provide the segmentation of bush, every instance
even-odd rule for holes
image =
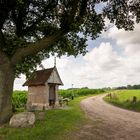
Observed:
[[[27,91],[14,91],[12,97],[12,101],[13,111],[16,111],[20,108],[25,108],[27,100]]]
[[[86,89],[81,88],[83,89],[75,89],[63,90],[59,90],[59,95],[60,95],[64,98],[71,98],[73,94],[75,96],[73,97],[84,96],[89,95],[102,93],[105,92],[103,89],[90,89],[84,88]]]

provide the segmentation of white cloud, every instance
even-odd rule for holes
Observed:
[[[103,33],[102,38],[104,38],[100,45],[94,48],[88,53],[83,57],[78,57],[75,59],[72,57],[65,57],[65,56],[60,59],[57,58],[57,67],[63,82],[65,86],[62,88],[70,88],[73,83],[75,88],[76,87],[83,87],[87,86],[91,88],[107,87],[110,86],[112,87],[130,84],[140,84],[140,41],[139,37],[140,31],[140,25],[137,24],[134,31],[128,32],[127,32],[123,30],[119,30],[115,27],[110,28],[106,33]],[[42,62],[42,63],[45,67],[46,68],[55,66],[54,65],[54,59],[53,57],[49,59]],[[15,89],[24,89],[20,86],[25,82],[25,77],[22,76],[21,80],[19,80],[19,79],[15,81]],[[113,48],[122,48],[121,52]],[[111,40],[116,43],[114,47],[114,45]],[[89,44],[92,46],[92,43]],[[107,41],[104,40],[107,39]],[[122,53],[122,55],[119,54]]]
[[[16,78],[14,84],[14,90],[27,90],[27,87],[25,87],[21,86],[25,83],[26,79],[27,78],[23,75],[21,75],[20,78]]]
[[[120,65],[119,59],[116,52],[115,51],[114,52],[110,43],[101,43],[99,47],[97,48],[95,48],[84,57],[85,60],[89,61],[90,65],[94,65],[92,66],[102,70],[107,71],[111,69],[113,69],[117,66]]]
[[[140,24],[135,24],[135,27],[133,31],[124,31],[124,29],[119,30],[114,26],[111,28],[110,29],[106,34],[107,36],[105,37],[110,38],[111,38],[116,41],[116,42],[118,46],[123,48],[127,56],[127,54],[130,55],[128,54],[132,55],[138,53],[139,53],[140,49],[140,36],[139,38],[140,32]]]

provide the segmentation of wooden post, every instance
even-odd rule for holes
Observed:
[[[135,96],[133,96],[133,103],[136,103],[137,101],[137,97]]]

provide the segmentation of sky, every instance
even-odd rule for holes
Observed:
[[[73,83],[75,88],[78,87],[100,88],[107,87],[111,87],[124,86],[129,84],[133,85],[136,84],[140,84],[140,28],[140,24],[136,24],[134,30],[132,31],[124,31],[123,29],[119,30],[114,26],[111,26],[107,31],[102,33],[99,38],[95,40],[91,40],[89,39],[87,43],[88,45],[87,50],[88,48],[88,53],[84,56],[79,55],[77,58],[64,56],[60,58],[57,58],[57,63],[56,65],[61,78],[64,84],[65,85],[59,88],[67,89],[65,88],[71,88]],[[22,86],[26,79],[24,75],[21,75],[21,77],[15,80],[14,86],[14,90],[27,90],[27,87]],[[54,57],[49,58],[49,59],[42,61],[42,63],[45,68],[49,68],[54,66]]]

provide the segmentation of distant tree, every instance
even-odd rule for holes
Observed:
[[[90,89],[87,87],[83,87],[80,89]]]
[[[133,84],[132,89],[140,89],[140,85],[134,85]]]
[[[124,28],[127,30],[132,30],[134,27],[134,18],[138,23],[140,20],[140,2],[135,0],[69,0],[0,0],[0,123],[6,122],[10,118],[12,114],[12,110],[11,97],[13,90],[13,85],[15,77],[22,73],[29,76],[30,72],[37,68],[35,67],[40,64],[43,59],[48,58],[52,54],[57,53],[58,56],[67,55],[72,55],[76,56],[79,54],[86,54],[86,44],[87,38],[89,35],[92,39],[96,39],[104,28],[105,17],[108,17],[112,23],[113,23],[119,28]],[[103,13],[97,13],[95,9],[95,5],[102,2],[107,2]]]
[[[126,89],[128,88],[126,86],[123,86],[115,88],[119,90]]]
[[[126,89],[127,88],[128,89],[132,89],[132,86],[131,85],[127,85]]]
[[[140,89],[140,85],[129,85],[125,86],[118,87],[115,89]]]

